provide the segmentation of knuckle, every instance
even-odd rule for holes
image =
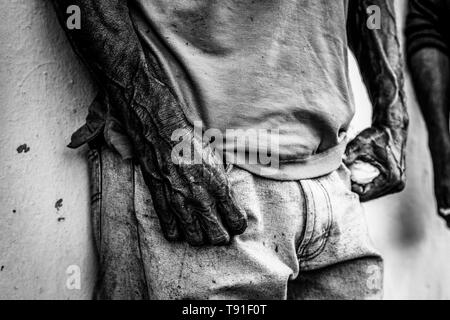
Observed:
[[[406,186],[406,182],[404,180],[400,180],[397,185],[396,191],[397,190],[399,192],[404,190]]]
[[[180,240],[179,232],[172,230],[169,231],[163,232],[164,236],[168,241],[173,242]]]
[[[248,221],[246,217],[242,217],[238,219],[232,221],[232,225],[231,226],[233,229],[233,233],[234,235],[238,235],[244,233],[248,226]]]
[[[210,238],[211,244],[216,245],[224,245],[229,243],[230,241],[230,237],[228,233],[223,233],[219,235],[216,235]]]

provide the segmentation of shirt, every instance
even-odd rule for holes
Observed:
[[[226,160],[255,174],[278,180],[295,180],[319,177],[334,171],[340,166],[346,145],[346,134],[355,111],[348,72],[347,45],[347,22],[348,0],[238,0],[135,0],[129,2],[130,16],[145,53],[159,80],[169,86],[177,97],[189,121],[198,126],[206,133],[214,132],[226,137],[214,145],[227,155]],[[126,158],[133,157],[132,145],[117,120],[108,116],[101,97],[91,105],[87,123],[73,135],[70,147],[76,147],[93,139],[103,131],[106,142]]]
[[[135,0],[131,7],[131,17],[144,47],[158,62],[182,105],[189,120],[193,123],[200,123],[204,129],[216,129],[228,137],[222,146],[224,153],[240,152],[235,140],[229,139],[228,132],[247,139],[244,155],[237,158],[237,165],[257,174],[283,180],[311,178],[327,174],[340,166],[346,142],[346,132],[354,113],[353,101],[348,72],[346,24],[348,0],[261,0],[257,1],[225,0]],[[276,142],[269,151],[272,159],[279,159],[278,166],[250,162],[248,153],[259,152],[261,136],[254,136],[254,131],[267,133],[267,137]]]

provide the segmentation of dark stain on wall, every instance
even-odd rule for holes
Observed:
[[[62,202],[63,204],[63,199],[59,199],[55,204],[55,208],[57,209],[58,212],[62,207],[63,205]]]
[[[24,144],[22,145],[21,145],[16,149],[19,154],[22,153],[28,153],[30,151],[30,147],[28,146],[26,145],[28,144]]]

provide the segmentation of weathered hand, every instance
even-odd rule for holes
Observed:
[[[350,143],[347,149],[347,159],[345,163],[349,166],[357,160],[373,165],[380,171],[380,175],[371,182],[365,185],[353,184],[353,190],[360,195],[362,201],[366,201],[380,197],[384,195],[400,191],[405,187],[405,148],[409,121],[404,90],[404,73],[401,43],[399,36],[396,10],[393,1],[387,0],[356,0],[349,2],[347,25],[349,44],[358,62],[363,80],[368,91],[368,95],[373,107],[372,127],[365,130]],[[379,27],[369,29],[367,23],[370,19],[371,11],[375,6],[379,11]]]
[[[169,90],[159,83],[154,83],[151,90],[159,95],[150,109],[137,102],[126,113],[124,117],[124,125],[135,143],[135,147],[142,170],[143,175],[151,193],[155,210],[159,217],[162,229],[167,239],[176,240],[183,238],[192,245],[200,245],[208,243],[215,245],[220,245],[228,243],[231,235],[243,233],[247,226],[246,214],[237,204],[222,164],[220,154],[214,153],[208,144],[204,144],[201,137],[195,136],[192,125],[188,122],[180,106]],[[183,144],[191,145],[191,155],[187,157],[192,160],[200,159],[199,163],[178,164],[172,153],[173,147],[180,141],[172,141],[171,136],[176,129],[186,133],[183,137]],[[150,96],[145,100],[151,102],[154,96]]]
[[[231,235],[240,234],[246,229],[247,221],[245,212],[239,208],[232,194],[232,190],[218,155],[213,154],[211,149],[203,144],[200,137],[194,137],[192,126],[187,119],[179,103],[164,81],[160,67],[153,56],[143,50],[130,17],[129,8],[130,2],[126,0],[53,0],[54,7],[73,47],[92,73],[105,97],[108,117],[116,119],[123,128],[132,143],[144,177],[151,194],[155,210],[158,215],[164,235],[170,240],[179,240],[183,238],[192,245],[199,245],[207,243],[218,245],[228,243]],[[176,166],[171,156],[173,148],[177,142],[171,140],[172,133],[181,129],[187,133],[185,137],[193,147],[193,152],[200,159],[199,164]],[[70,30],[66,28],[66,10],[71,5],[77,5],[81,10],[82,28],[78,30]]]
[[[358,160],[371,164],[380,171],[380,175],[371,182],[363,186],[352,181],[352,190],[360,196],[361,201],[369,201],[385,195],[402,191],[405,185],[405,172],[403,143],[394,139],[390,129],[386,127],[371,127],[361,132],[355,139],[351,141],[347,147],[344,163],[349,167]]]

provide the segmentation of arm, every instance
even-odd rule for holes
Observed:
[[[450,92],[449,79],[450,68],[446,38],[448,39],[447,30],[443,25],[443,18],[441,14],[447,12],[441,2],[433,0],[423,1],[412,0],[409,4],[409,11],[406,29],[407,40],[408,60],[416,93],[429,133],[429,143],[434,169],[435,192],[440,215],[445,219],[450,227],[450,138],[449,127],[449,96]]]
[[[157,69],[145,55],[130,19],[127,0],[53,0],[54,7],[74,49],[83,60],[97,80],[104,95],[109,113],[119,120],[132,143],[146,183],[149,188],[155,209],[159,217],[162,229],[167,239],[172,240],[186,239],[190,244],[199,245],[206,243],[223,244],[230,240],[230,235],[242,233],[246,227],[246,213],[238,207],[236,203],[219,157],[208,146],[204,146],[201,138],[194,135],[192,126],[186,118],[178,101],[169,89],[156,75]],[[178,165],[174,163],[171,152],[178,142],[171,139],[173,132],[181,129],[185,134],[185,139],[192,147],[192,152],[201,160],[201,164]],[[66,10],[69,5],[77,5],[81,8],[82,25],[81,30],[69,30],[65,28],[67,15]]]
[[[379,169],[380,175],[374,180],[365,186],[353,182],[352,189],[360,195],[362,201],[366,201],[403,190],[405,183],[405,151],[408,123],[408,118],[405,100],[402,57],[396,22],[394,4],[389,0],[350,0],[348,18],[348,32],[349,44],[359,64],[363,80],[368,90],[369,96],[373,106],[372,126],[359,134],[347,147],[345,163],[350,166],[357,160],[369,163]],[[371,13],[366,10],[372,5],[377,5],[381,11],[381,29],[368,29],[367,22]]]

